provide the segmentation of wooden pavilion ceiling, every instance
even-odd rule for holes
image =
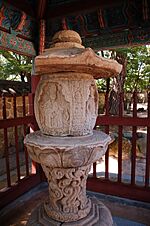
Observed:
[[[66,1],[58,0],[49,0],[48,2],[47,11],[45,11],[46,19],[46,47],[50,46],[51,38],[54,33],[63,28],[66,29],[71,29],[76,31],[80,34],[85,45],[96,49],[110,47],[126,45],[131,44],[135,44],[150,43],[150,1],[146,0],[88,0],[84,1],[74,0],[64,0]]]
[[[0,30],[8,32],[12,35],[11,40],[14,34],[18,37],[23,38],[25,43],[24,46],[34,44],[33,48],[29,48],[32,53],[31,55],[34,55],[33,50],[38,44],[38,22],[42,19],[46,20],[45,43],[45,48],[49,47],[53,34],[62,29],[71,29],[76,31],[80,34],[85,45],[96,49],[110,47],[137,44],[148,43],[150,42],[150,1],[146,0],[73,0],[26,0],[22,1],[18,0],[0,0]],[[32,42],[27,44],[26,41]],[[25,47],[23,51],[27,51]],[[17,43],[20,42],[17,38]]]
[[[7,0],[7,2],[24,11],[29,15],[33,17],[39,18],[43,18],[47,19],[50,18],[54,18],[78,13],[85,12],[98,9],[98,8],[111,7],[117,5],[121,2],[123,2],[123,0],[112,0],[114,1],[108,0],[59,0],[24,0],[23,3],[19,0]]]

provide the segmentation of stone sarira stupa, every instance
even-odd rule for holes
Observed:
[[[51,48],[47,49],[43,54],[35,58],[35,71],[37,75],[41,77],[36,91],[34,104],[36,120],[39,126],[40,130],[26,136],[25,143],[30,157],[36,162],[40,163],[47,177],[49,186],[49,196],[46,201],[36,208],[31,215],[27,225],[38,225],[51,226],[55,225],[76,226],[112,226],[113,222],[110,212],[102,203],[95,199],[91,199],[86,196],[86,180],[92,164],[98,160],[104,155],[111,140],[110,136],[100,131],[93,131],[98,113],[98,94],[94,78],[117,76],[121,72],[122,66],[113,60],[110,60],[97,56],[91,48],[85,48],[82,44],[80,36],[75,32],[71,30],[64,30],[55,34],[53,38]]]

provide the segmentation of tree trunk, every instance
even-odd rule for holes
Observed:
[[[117,60],[117,62],[123,65],[123,68],[121,72],[117,77],[113,78],[113,81],[112,88],[109,95],[109,114],[112,115],[119,115],[119,107],[123,112],[124,107],[123,96],[124,80],[125,80],[126,68],[127,60],[125,56],[123,54],[116,52],[116,55],[113,51],[112,55],[114,56],[112,58],[116,60]],[[122,105],[121,107],[119,106]]]

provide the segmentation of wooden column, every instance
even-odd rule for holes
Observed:
[[[34,65],[33,66],[33,73],[31,78],[31,82],[32,92],[30,95],[29,93],[30,112],[30,114],[33,114],[34,116],[34,97],[37,86],[40,80],[40,76],[34,74]],[[38,55],[39,55],[43,53],[45,46],[45,21],[44,19],[40,19],[39,24],[39,38]],[[41,176],[41,180],[45,180],[45,175],[44,177],[43,172],[40,165],[39,165],[33,161],[32,162],[32,173],[39,172]],[[32,125],[31,129],[34,131],[38,130],[38,126],[35,119],[35,123]],[[34,62],[32,63],[34,64]]]
[[[41,19],[39,23],[39,52],[38,53],[39,55],[43,53],[45,46],[45,20],[43,19]]]

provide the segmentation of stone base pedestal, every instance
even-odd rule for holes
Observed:
[[[34,210],[31,215],[26,226],[61,226],[59,225],[68,226],[113,226],[113,222],[110,211],[108,209],[105,205],[95,198],[91,198],[91,203],[92,203],[90,212],[89,213],[86,217],[81,219],[77,221],[71,222],[62,222],[56,221],[49,217],[46,213],[45,208],[44,210],[44,205],[43,203]]]
[[[112,219],[109,210],[100,202],[94,199],[89,199],[86,195],[86,182],[91,165],[104,155],[111,139],[108,135],[98,131],[93,131],[93,134],[85,136],[75,137],[55,137],[44,135],[39,131],[26,135],[25,143],[30,157],[36,162],[40,163],[47,177],[49,186],[49,196],[44,204],[38,207],[32,215],[27,226],[32,225],[37,226],[41,225],[46,226],[60,225],[89,226],[95,225],[108,226],[112,226]]]

